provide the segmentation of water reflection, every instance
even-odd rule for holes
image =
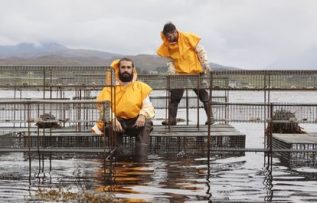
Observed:
[[[209,160],[204,156],[190,156],[184,152],[182,156],[170,155],[149,155],[147,161],[142,162],[136,161],[137,157],[129,156],[114,159],[112,164],[102,155],[92,157],[81,155],[72,155],[51,156],[47,154],[32,154],[30,161],[28,154],[14,153],[4,155],[0,153],[0,201],[11,201],[15,202],[32,201],[46,202],[69,201],[96,202],[105,199],[109,201],[140,202],[223,202],[227,201],[248,202],[278,201],[297,202],[308,200],[313,201],[317,200],[315,193],[316,183],[316,171],[308,170],[308,168],[290,168],[281,164],[277,158],[272,158],[269,154],[265,156],[261,153],[248,153],[244,156],[228,156],[212,155]],[[31,162],[31,172],[29,169]]]
[[[264,156],[264,166],[263,170],[264,178],[263,184],[266,191],[266,195],[264,199],[265,202],[270,201],[272,201],[273,197],[273,176],[272,174],[273,156],[272,152],[266,152]]]
[[[153,170],[148,163],[139,161],[139,157],[133,156],[122,156],[118,157],[114,157],[114,162],[111,169],[112,173],[109,177],[108,170],[104,170],[104,168],[100,168],[96,173],[97,177],[97,182],[96,191],[101,192],[108,192],[115,193],[117,198],[121,198],[128,202],[144,202],[144,198],[140,194],[142,193],[134,189],[135,186],[139,186],[146,185],[151,181],[151,175],[153,174]],[[141,198],[134,198],[139,196]]]

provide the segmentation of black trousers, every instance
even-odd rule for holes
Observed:
[[[136,138],[136,142],[135,149],[136,155],[143,156],[147,156],[149,150],[150,134],[153,128],[153,124],[150,118],[145,120],[145,124],[144,126],[139,128],[135,127],[134,126],[137,119],[137,116],[136,118],[130,119],[122,119],[118,118],[118,120],[123,128],[123,132],[114,132],[116,137],[116,140],[118,148],[122,148],[123,140],[123,136],[133,136]],[[110,133],[109,132],[110,129],[106,127],[106,132]]]
[[[183,89],[172,89],[171,91],[170,89],[171,96],[169,104],[169,118],[171,122],[176,121],[178,106],[183,96],[183,94],[185,90]],[[209,97],[208,92],[204,89],[193,89],[193,90],[199,98],[199,99],[203,104],[207,116],[208,118],[208,103]],[[212,117],[212,112],[210,112],[210,116]]]

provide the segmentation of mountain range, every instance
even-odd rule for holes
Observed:
[[[42,43],[38,44],[26,43],[20,43],[22,44],[12,45],[0,46],[0,65],[54,65],[77,66],[98,66],[109,65],[111,61],[117,58],[123,57],[123,55],[109,52],[85,49],[72,49],[60,44],[56,43]],[[137,67],[141,72],[146,73],[155,72],[166,71],[166,60],[162,58],[155,55],[140,54],[138,55],[124,56],[133,59]],[[216,70],[221,69],[235,69],[235,68],[223,66],[215,63],[210,63],[211,67]]]

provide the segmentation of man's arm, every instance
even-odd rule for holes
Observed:
[[[200,61],[202,66],[203,66],[204,70],[204,72],[209,71],[211,71],[211,68],[208,63],[208,59],[206,50],[199,44],[198,44],[195,49],[196,52]]]
[[[145,118],[150,119],[154,117],[155,115],[155,111],[153,106],[149,98],[149,96],[148,96],[143,100],[142,107],[139,114],[144,116]]]
[[[174,75],[176,73],[175,68],[175,66],[173,62],[171,61],[169,61],[168,63],[167,61],[168,71],[167,73],[170,75]]]
[[[154,107],[150,101],[149,96],[147,96],[143,101],[141,110],[140,111],[138,119],[136,121],[135,126],[138,127],[143,127],[145,125],[145,121],[146,119],[150,119],[154,117],[155,115]]]

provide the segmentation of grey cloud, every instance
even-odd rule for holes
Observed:
[[[15,44],[23,42],[39,42],[48,41],[60,43],[73,48],[85,48],[101,50],[124,54],[138,54],[142,53],[153,54],[161,42],[159,34],[164,23],[171,20],[175,23],[180,30],[194,32],[202,37],[202,43],[208,51],[210,61],[221,64],[255,69],[270,66],[279,67],[279,62],[282,67],[305,64],[310,67],[315,67],[315,60],[311,59],[315,52],[317,41],[317,1],[311,0],[234,0],[142,0],[128,1],[106,0],[65,0],[61,1],[51,0],[29,0],[25,1],[13,0],[3,0],[0,10],[0,44]],[[292,57],[292,63],[288,63],[288,58]]]

